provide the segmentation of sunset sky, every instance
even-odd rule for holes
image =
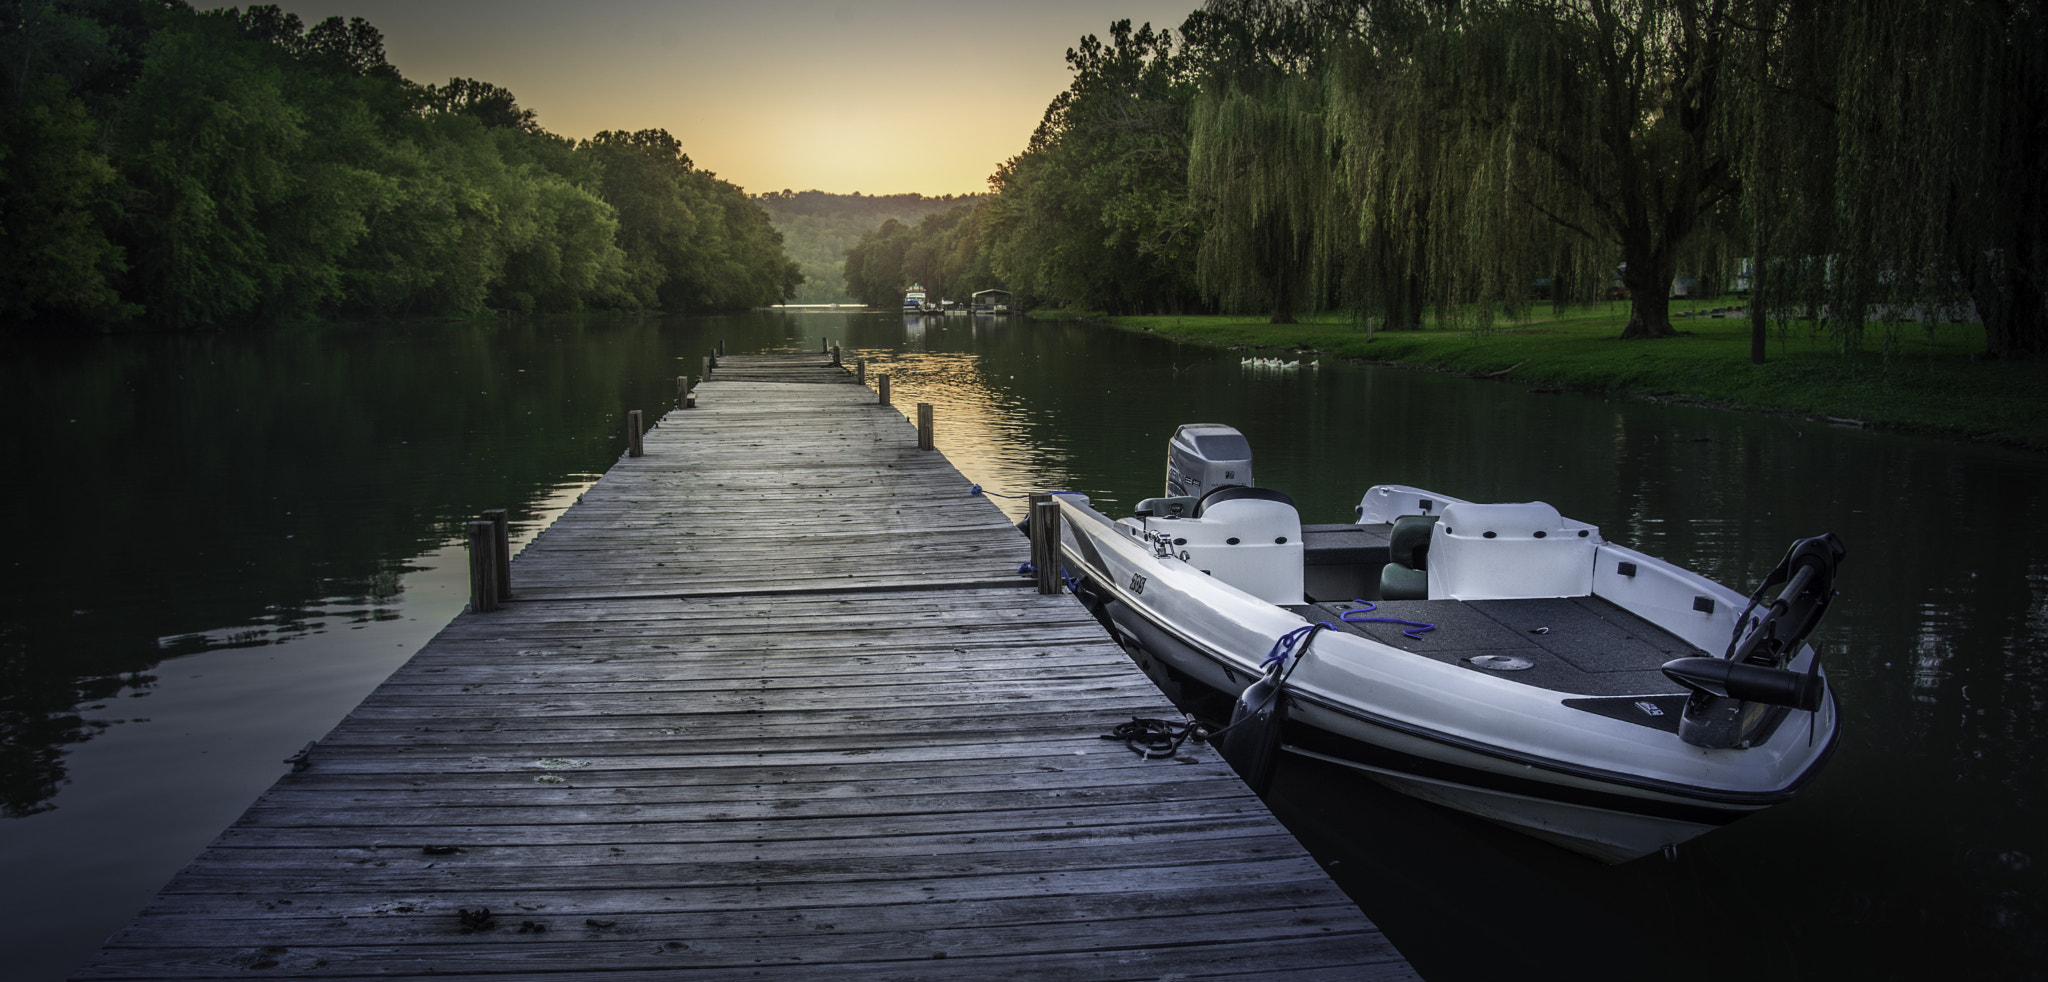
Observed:
[[[1063,54],[1085,34],[1104,36],[1115,18],[1176,28],[1200,0],[750,0],[585,0],[576,4],[530,0],[282,0],[309,25],[329,16],[364,17],[384,34],[387,58],[415,83],[440,83],[457,75],[509,88],[551,133],[583,139],[601,130],[663,128],[674,134],[697,164],[754,193],[783,189],[870,193],[978,193],[999,162],[1021,150],[1049,101],[1070,82]]]

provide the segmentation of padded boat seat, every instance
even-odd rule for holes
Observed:
[[[1176,496],[1143,499],[1139,502],[1134,510],[1134,514],[1138,517],[1177,518],[1192,517],[1199,502],[1198,498],[1191,496]]]
[[[1283,492],[1270,489],[1243,485],[1230,485],[1213,489],[1201,497],[1195,508],[1194,517],[1203,517],[1210,508],[1227,502],[1245,500],[1277,502],[1291,509],[1295,506],[1291,498]]]
[[[1395,518],[1389,536],[1390,562],[1382,568],[1380,580],[1380,597],[1387,600],[1411,600],[1428,599],[1427,553],[1438,517],[1430,515],[1408,515]]]

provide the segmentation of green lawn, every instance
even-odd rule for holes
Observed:
[[[1925,432],[2048,451],[2048,365],[1985,360],[1981,325],[1869,325],[1859,351],[1845,354],[1806,324],[1772,325],[1766,365],[1749,364],[1749,322],[1743,313],[1724,318],[1679,316],[1741,301],[1673,301],[1673,320],[1681,335],[1657,341],[1619,341],[1628,306],[1620,302],[1553,313],[1546,303],[1522,320],[1498,320],[1486,331],[1463,325],[1430,325],[1419,331],[1367,333],[1343,314],[1321,315],[1295,325],[1270,325],[1261,318],[1236,316],[1150,316],[1110,318],[1115,327],[1193,342],[1265,350],[1306,349],[1337,358],[1502,378],[1531,386],[1629,394],[1702,403],[1749,411],[1857,420],[1875,427]]]

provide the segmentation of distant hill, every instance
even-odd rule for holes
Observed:
[[[912,226],[932,212],[981,201],[986,195],[955,195],[929,196],[913,193],[887,195],[833,194],[815,190],[785,191],[755,195],[754,200],[768,213],[772,226],[782,233],[786,252],[801,265],[806,279],[790,303],[853,303],[842,278],[845,252],[860,242],[862,235],[891,219]]]

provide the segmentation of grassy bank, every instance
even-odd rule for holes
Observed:
[[[1922,432],[2048,452],[2048,365],[1985,361],[1981,325],[1870,325],[1860,351],[1845,355],[1805,324],[1772,327],[1766,365],[1749,364],[1749,324],[1745,315],[1680,317],[1734,301],[1673,302],[1673,316],[1679,337],[1654,341],[1619,341],[1628,306],[1620,302],[1554,313],[1544,304],[1523,320],[1495,322],[1490,329],[1434,324],[1420,331],[1368,333],[1344,315],[1325,315],[1294,325],[1270,325],[1261,318],[1148,316],[1109,318],[1115,327],[1198,343],[1260,350],[1270,357],[1287,348],[1321,356],[1443,371],[1531,386],[1702,403],[1747,411],[1860,421],[1874,427]]]

